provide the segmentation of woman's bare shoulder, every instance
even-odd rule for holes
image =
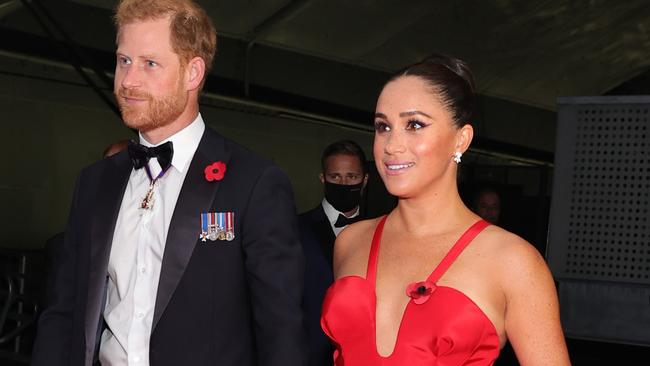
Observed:
[[[334,271],[336,275],[342,271],[346,274],[354,274],[346,272],[355,272],[359,263],[366,263],[374,231],[378,223],[381,218],[376,218],[357,222],[346,227],[337,237],[334,247]]]
[[[524,257],[537,257],[541,254],[534,246],[524,239],[516,234],[495,225],[489,225],[479,237],[484,247],[494,253],[499,257],[505,256],[514,260],[521,259]]]
[[[527,241],[519,236],[500,227],[492,225],[485,229],[485,233],[482,239],[484,250],[488,253],[487,257],[494,263],[498,270],[507,280],[502,283],[514,284],[520,281],[524,285],[533,278],[548,278],[550,274],[545,260],[541,253],[531,244]]]
[[[360,239],[368,235],[372,236],[377,225],[381,218],[373,218],[375,219],[362,220],[348,226],[338,235],[337,240],[337,246],[340,242],[344,245],[352,245]]]
[[[507,335],[516,352],[521,364],[537,364],[570,365],[560,323],[556,288],[550,271],[543,256],[535,247],[519,236],[497,227],[492,226],[486,229],[485,247],[493,251],[490,264],[505,296],[505,315],[504,322]]]

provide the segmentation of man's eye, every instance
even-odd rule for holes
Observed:
[[[118,63],[121,65],[129,65],[131,62],[128,58],[124,57],[118,57]]]
[[[152,67],[154,67],[158,65],[157,62],[149,60],[147,62],[147,66]]]

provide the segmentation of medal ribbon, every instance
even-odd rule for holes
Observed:
[[[139,208],[146,209],[151,209],[153,205],[153,192],[156,183],[158,179],[165,175],[166,171],[168,171],[171,164],[164,169],[154,178],[153,178],[149,167],[147,162],[144,167],[148,177],[150,180],[150,184],[147,192]]]
[[[224,224],[224,216],[223,212],[219,212],[217,215],[218,222],[217,223],[220,230],[221,231],[223,231],[225,229]]]
[[[233,233],[234,235],[233,219],[234,213],[232,212],[227,212],[226,215],[226,226],[227,232]]]
[[[152,173],[147,163],[144,167],[148,177],[149,178],[152,185],[167,172],[171,166],[172,165],[170,165],[164,169],[154,178],[152,177]]]
[[[201,224],[203,234],[208,232],[208,214],[206,213],[202,213],[201,216]]]

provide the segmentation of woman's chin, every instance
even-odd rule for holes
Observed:
[[[406,198],[410,198],[413,194],[413,188],[405,185],[386,185],[387,192],[394,196],[400,199]]]

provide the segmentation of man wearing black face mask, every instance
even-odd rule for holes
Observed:
[[[338,234],[349,224],[360,219],[359,205],[368,177],[365,168],[365,154],[358,144],[349,140],[341,140],[326,146],[321,159],[322,170],[319,176],[324,188],[324,199],[317,207],[300,215],[299,220],[300,237],[306,261],[305,284],[303,308],[310,350],[309,366],[333,365],[333,349],[330,342],[320,328],[320,320],[321,306],[327,289],[333,281],[332,261],[334,242]]]

